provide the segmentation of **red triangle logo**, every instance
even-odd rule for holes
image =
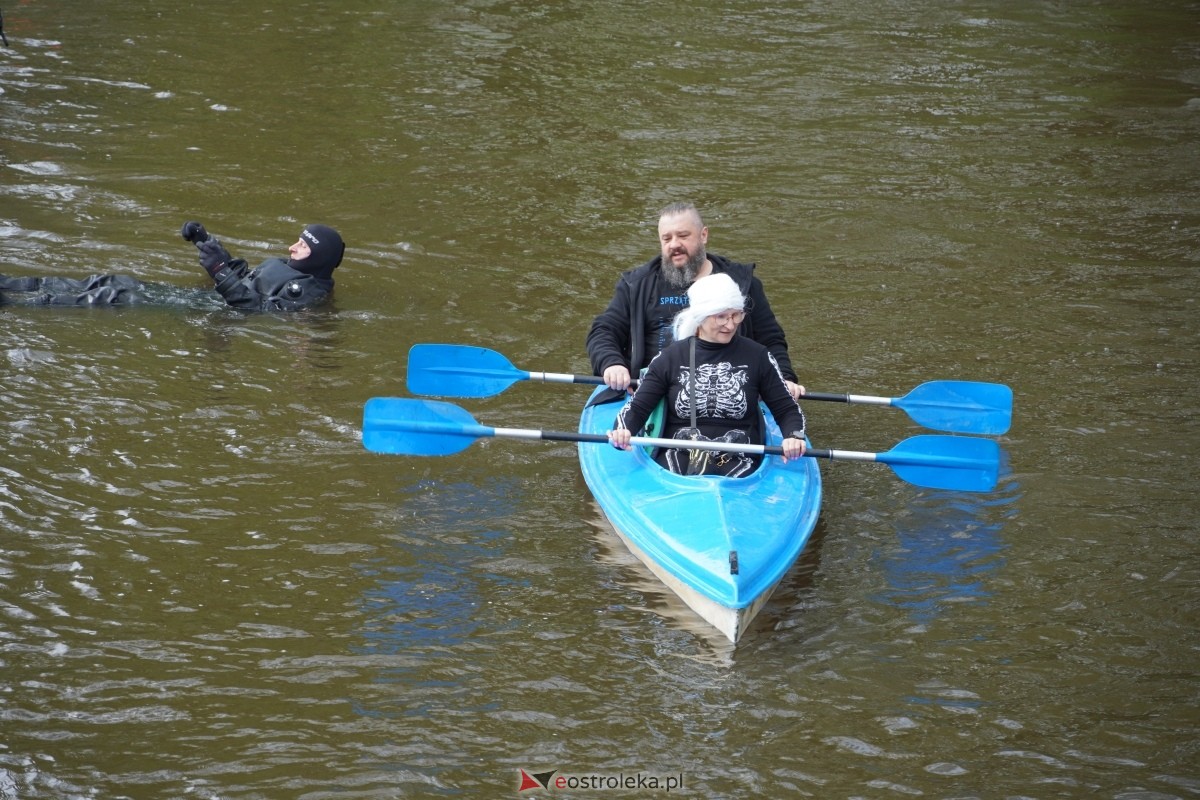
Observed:
[[[545,788],[523,769],[520,769],[520,785],[518,791],[521,792],[533,789]]]

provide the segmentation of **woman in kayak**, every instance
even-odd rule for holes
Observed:
[[[675,341],[652,360],[635,393],[618,413],[614,427],[607,435],[614,446],[628,450],[633,432],[641,430],[659,402],[665,398],[665,423],[663,436],[670,438],[761,444],[765,441],[758,400],[766,404],[784,432],[784,460],[801,457],[805,450],[805,416],[789,391],[778,363],[765,346],[736,333],[745,313],[745,299],[735,281],[725,274],[717,273],[698,279],[687,291],[689,305],[676,316],[673,326]],[[678,474],[718,474],[736,477],[753,471],[757,461],[748,454],[661,447],[654,457],[660,464]]]

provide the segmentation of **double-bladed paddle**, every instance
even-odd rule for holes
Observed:
[[[488,437],[607,444],[607,436],[596,434],[488,427],[481,425],[464,409],[451,403],[407,398],[376,397],[369,399],[364,408],[363,441],[365,449],[380,453],[429,456],[448,455],[462,451],[478,438]],[[983,492],[992,490],[998,481],[999,444],[987,439],[939,435],[918,435],[905,440],[885,453],[816,449],[809,448],[804,456],[836,460],[878,462],[886,464],[901,478],[912,484],[929,488]],[[782,447],[711,441],[633,437],[630,444],[637,446],[670,447],[772,455],[782,455]]]
[[[1011,422],[1013,394],[1010,388],[1004,384],[950,380],[937,380],[921,384],[903,397],[893,398],[862,395],[808,392],[800,399],[900,407],[915,423],[932,429],[969,434],[998,435],[1008,432]],[[465,398],[489,397],[503,392],[516,382],[526,380],[546,382],[598,385],[604,383],[599,376],[528,371],[517,368],[502,354],[485,348],[450,344],[416,344],[409,351],[407,388],[415,394]]]

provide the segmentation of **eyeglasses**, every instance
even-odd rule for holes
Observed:
[[[734,324],[740,324],[743,320],[745,316],[745,311],[722,312],[724,313],[710,315],[710,318],[714,320],[719,324],[724,324],[730,322]]]

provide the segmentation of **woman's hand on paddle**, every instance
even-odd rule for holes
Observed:
[[[799,438],[789,437],[782,440],[783,458],[785,464],[789,459],[802,458],[806,448],[805,440]]]
[[[617,448],[623,450],[628,450],[630,446],[630,441],[632,437],[630,431],[626,429],[615,429],[607,431],[607,436],[612,445]]]
[[[805,393],[805,389],[804,386],[785,379],[785,385],[789,393],[793,399],[798,401]]]

